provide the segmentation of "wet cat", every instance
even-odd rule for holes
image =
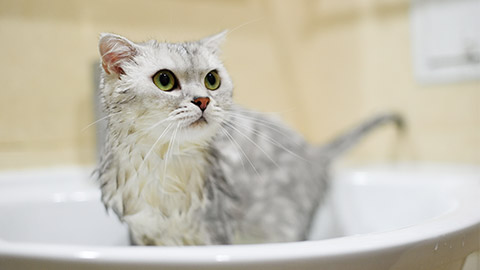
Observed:
[[[193,42],[177,43],[159,43],[155,41],[136,43],[115,34],[102,34],[99,43],[102,65],[101,98],[108,118],[107,137],[104,154],[96,171],[102,192],[102,199],[107,208],[113,209],[120,219],[128,224],[134,244],[145,245],[198,245],[297,241],[306,239],[312,218],[327,189],[329,166],[335,158],[372,129],[386,122],[402,123],[400,117],[394,114],[380,115],[360,125],[323,147],[310,146],[301,136],[274,118],[236,105],[232,99],[233,84],[219,57],[219,47],[225,37],[225,32]]]

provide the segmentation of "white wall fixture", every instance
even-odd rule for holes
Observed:
[[[457,82],[469,80],[480,80],[480,0],[412,0],[411,11],[411,24],[413,47],[413,60],[416,79],[422,83],[440,83]]]

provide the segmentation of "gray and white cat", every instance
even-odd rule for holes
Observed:
[[[298,134],[271,117],[235,105],[232,99],[233,84],[219,57],[219,46],[224,39],[225,32],[195,42],[175,43],[159,43],[155,41],[135,43],[115,34],[102,34],[99,43],[102,65],[101,97],[108,119],[107,138],[103,157],[96,171],[102,192],[102,199],[107,208],[111,208],[130,227],[133,243],[141,245],[198,245],[296,241],[306,239],[313,216],[327,189],[328,167],[335,157],[350,147],[371,129],[386,122],[401,123],[401,119],[395,114],[382,115],[370,120],[323,147],[312,147]]]

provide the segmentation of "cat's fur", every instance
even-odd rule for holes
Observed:
[[[108,115],[107,138],[103,157],[97,169],[104,204],[115,212],[129,226],[134,243],[144,245],[196,245],[294,241],[306,239],[312,217],[327,188],[328,168],[333,158],[349,147],[372,128],[389,121],[401,122],[397,115],[383,115],[366,122],[324,147],[312,147],[301,136],[270,116],[241,108],[232,102],[233,83],[218,57],[219,46],[226,34],[222,33],[196,42],[176,43],[160,43],[153,41],[134,43],[120,36],[103,33],[99,43],[103,69],[101,95],[105,111]],[[178,79],[178,88],[167,92],[161,91],[151,79],[158,70],[171,70]],[[212,92],[204,86],[205,74],[216,69],[221,79],[220,87]],[[204,112],[191,101],[198,97],[209,97],[210,101]]]

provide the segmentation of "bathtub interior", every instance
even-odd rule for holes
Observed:
[[[390,231],[408,227],[434,219],[453,211],[458,207],[464,182],[455,181],[454,175],[458,176],[457,171],[445,171],[439,167],[431,168],[398,165],[394,166],[379,166],[337,170],[331,186],[331,191],[324,201],[317,214],[310,238],[314,240]],[[103,246],[124,246],[129,244],[128,230],[113,213],[108,213],[100,201],[100,192],[90,176],[91,168],[70,167],[45,170],[34,170],[0,173],[0,241],[22,243],[34,243]],[[478,182],[478,173],[466,173],[462,170],[465,179]]]
[[[4,173],[0,178],[1,191],[0,206],[0,239],[9,242],[81,245],[128,245],[129,241],[127,228],[112,214],[107,212],[100,201],[100,194],[97,187],[91,177],[92,170],[88,168],[68,167],[70,168],[53,168],[49,170],[34,170]]]

